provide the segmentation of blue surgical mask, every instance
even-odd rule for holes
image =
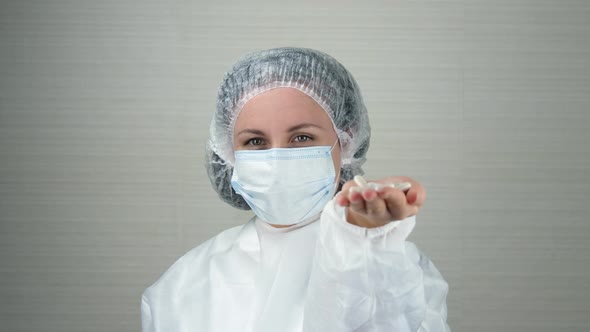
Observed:
[[[235,152],[235,163],[231,183],[236,192],[241,195],[259,218],[271,224],[282,225],[290,225],[298,223],[320,214],[326,204],[334,195],[337,185],[335,181],[336,175],[331,152],[334,146],[319,146],[299,148],[276,148],[264,150],[240,150]]]

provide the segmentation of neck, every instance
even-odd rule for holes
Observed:
[[[284,228],[289,227],[295,225],[295,224],[290,225],[286,225],[272,224],[268,224],[271,226],[277,228]]]

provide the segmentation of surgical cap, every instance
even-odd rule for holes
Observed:
[[[234,159],[233,138],[234,125],[241,109],[251,98],[268,90],[283,87],[295,88],[313,98],[327,113],[332,121],[340,143],[342,160],[340,173],[339,190],[345,182],[351,180],[356,174],[363,174],[361,166],[364,162],[370,139],[370,129],[367,111],[362,99],[360,90],[355,80],[346,68],[330,55],[316,50],[304,48],[275,48],[248,54],[239,59],[224,75],[218,93],[216,109],[210,125],[210,136],[206,148],[206,168],[212,185],[223,200],[233,206],[245,210],[250,209],[243,198],[235,192],[231,185]]]

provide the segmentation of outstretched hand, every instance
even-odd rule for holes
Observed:
[[[352,224],[363,227],[372,228],[382,226],[392,221],[401,220],[413,215],[416,215],[425,200],[426,196],[425,190],[421,184],[411,178],[402,176],[394,176],[375,181],[369,181],[377,184],[366,186],[362,186],[354,180],[349,181],[344,184],[342,189],[336,196],[336,203],[347,208],[347,221]],[[405,190],[394,188],[393,184],[401,183],[406,182],[410,184],[410,188]],[[361,177],[360,182],[363,181]]]

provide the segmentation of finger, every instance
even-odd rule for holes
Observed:
[[[348,199],[350,203],[350,208],[352,208],[355,212],[364,214],[366,213],[365,202],[359,190],[351,189],[350,191],[349,189]]]
[[[406,194],[408,204],[413,205],[420,207],[423,205],[425,198],[425,192],[423,187],[419,185],[415,185],[417,186],[412,187]]]
[[[388,214],[386,205],[384,199],[380,198],[377,192],[374,189],[368,188],[362,191],[362,195],[365,201],[365,206],[366,212],[370,217],[374,217],[381,218]]]
[[[419,194],[416,190],[409,190],[406,195],[407,203],[411,205],[415,205],[417,202],[417,201]]]
[[[342,192],[348,191],[350,188],[358,186],[354,180],[350,180],[346,182],[345,182],[342,187]]]
[[[344,183],[341,190],[336,196],[336,203],[342,206],[346,207],[350,206],[350,202],[349,197],[350,189],[356,187],[355,181],[351,180]]]
[[[379,192],[379,196],[384,199],[386,207],[389,212],[395,219],[402,219],[412,211],[408,207],[405,194],[400,190],[389,187],[385,187]]]
[[[347,194],[342,191],[341,191],[336,194],[335,199],[336,204],[340,205],[341,206],[346,207],[350,204],[346,196],[346,195]]]

